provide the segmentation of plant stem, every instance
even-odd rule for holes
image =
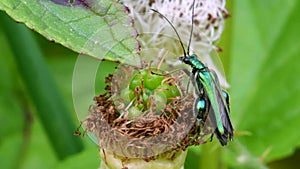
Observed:
[[[23,81],[36,109],[36,112],[57,155],[59,159],[63,159],[70,155],[77,153],[83,149],[83,145],[80,139],[73,136],[73,132],[76,128],[73,122],[69,112],[66,107],[65,103],[60,94],[56,86],[48,69],[42,54],[35,40],[31,31],[26,28],[23,24],[17,24],[1,12],[0,15],[0,19],[2,22],[3,29],[12,48],[19,71]]]
[[[139,168],[148,169],[157,169],[161,168],[168,169],[183,169],[185,160],[187,154],[187,150],[185,151],[180,150],[178,151],[177,151],[166,153],[159,155],[156,159],[148,161],[145,161],[145,159],[139,158],[126,158],[118,156],[115,155],[106,151],[105,154],[101,150],[100,152],[101,160],[100,169],[116,169],[129,167],[127,168],[132,169],[141,169]]]

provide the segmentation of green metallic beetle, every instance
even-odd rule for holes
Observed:
[[[184,56],[180,57],[179,56],[179,60],[188,65],[191,66],[192,70],[191,72],[185,69],[183,71],[190,76],[192,83],[195,88],[195,92],[197,97],[194,104],[194,112],[196,113],[199,123],[204,123],[209,116],[211,126],[222,146],[227,145],[228,140],[232,141],[233,137],[233,127],[229,116],[230,112],[229,103],[229,96],[227,92],[221,89],[218,78],[214,71],[205,66],[205,64],[200,61],[195,54],[189,55],[189,48],[191,41],[193,29],[194,21],[194,8],[195,0],[193,1],[192,16],[192,25],[188,48],[186,53],[184,46],[180,37],[178,33],[172,23],[166,17],[156,10],[152,10],[157,13],[167,21],[171,26],[174,30],[178,38],[180,43],[183,50]]]
[[[221,89],[220,85],[218,81],[218,78],[214,72],[206,67],[200,60],[198,60],[196,55],[189,56],[184,56],[179,58],[182,62],[191,66],[192,67],[192,71],[190,75],[194,85],[196,89],[196,93],[198,97],[195,102],[195,110],[197,113],[197,119],[200,121],[206,116],[208,115],[212,121],[213,125],[212,127],[215,127],[214,132],[222,145],[227,145],[228,139],[232,141],[233,135],[233,128],[229,116],[230,111],[229,104],[229,96],[227,92]]]

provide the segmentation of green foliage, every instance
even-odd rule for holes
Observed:
[[[300,109],[299,105],[300,97],[300,82],[297,75],[300,73],[300,68],[298,64],[300,61],[300,40],[295,36],[299,33],[300,25],[299,19],[300,17],[300,5],[299,1],[293,0],[278,2],[280,1],[268,1],[253,0],[249,1],[236,1],[233,12],[233,32],[231,50],[231,65],[230,74],[232,113],[235,123],[235,128],[239,131],[247,131],[251,133],[251,136],[247,136],[237,137],[236,141],[241,142],[242,146],[256,156],[262,155],[268,149],[272,150],[266,156],[264,160],[268,161],[281,158],[291,154],[300,143],[300,136],[298,133],[298,129],[300,122]]]
[[[224,33],[226,39],[222,39],[225,56],[225,67],[231,87],[229,92],[231,97],[231,115],[234,126],[237,132],[233,142],[225,148],[219,146],[216,141],[200,147],[193,147],[188,155],[185,168],[196,168],[200,166],[204,168],[216,168],[225,167],[238,168],[266,168],[265,163],[289,156],[296,150],[300,142],[300,137],[298,130],[300,122],[300,83],[298,79],[300,58],[300,41],[298,37],[300,26],[300,2],[296,0],[279,1],[269,0],[245,0],[231,2],[230,11],[232,15],[227,22],[227,28]],[[0,130],[0,162],[1,168],[52,168],[57,165],[57,168],[98,168],[98,154],[89,149],[64,161],[58,161],[39,123],[35,121],[33,127],[28,129],[33,133],[28,138],[24,136],[23,126],[26,121],[23,113],[25,109],[33,110],[32,106],[28,103],[26,94],[16,71],[16,67],[10,50],[2,34],[0,34],[1,49],[0,74],[0,121],[3,126]],[[109,50],[121,55],[124,51],[128,57],[135,53],[136,48],[134,37],[125,43],[126,49],[112,46],[103,49],[103,44],[93,43],[89,37],[101,34],[96,30],[103,30],[109,26],[104,22],[103,17],[79,6],[72,7],[59,5],[45,0],[34,1],[26,0],[0,0],[0,9],[5,11],[16,20],[24,23],[49,39],[53,40],[78,52],[82,52],[97,57],[103,57],[98,55],[97,47],[106,53],[109,58],[115,60],[119,57],[110,54]],[[52,74],[56,77],[56,82],[64,92],[64,96],[66,100],[70,99],[72,70],[62,69],[66,65],[71,68],[75,59],[63,59],[59,57],[51,58]],[[127,34],[122,35],[121,39],[126,39],[133,31],[130,27],[126,27]],[[104,36],[117,44],[117,40]],[[107,30],[111,36],[115,30]],[[63,73],[56,70],[59,65]],[[252,133],[246,136],[238,133]],[[68,101],[68,106],[72,108],[72,103]],[[124,14],[122,19],[129,19]],[[115,28],[121,28],[118,23]],[[47,161],[41,164],[37,161]],[[120,15],[113,12],[113,16]],[[119,5],[114,8],[120,9]],[[96,39],[100,41],[104,39]],[[24,140],[28,140],[27,144]]]
[[[30,28],[40,33],[50,40],[61,44],[79,53],[86,54],[99,58],[104,58],[112,60],[119,60],[123,62],[134,63],[133,59],[127,60],[129,57],[134,57],[137,50],[137,42],[134,35],[136,33],[129,18],[126,14],[122,4],[109,0],[105,0],[97,1],[93,4],[89,3],[89,6],[78,5],[70,6],[57,4],[49,0],[39,0],[35,1],[29,0],[2,0],[0,3],[0,10],[4,10],[13,18],[17,21],[24,23]]]
[[[4,27],[11,47],[18,49],[13,51],[15,57],[15,61],[23,81],[25,88],[33,102],[38,116],[42,122],[43,127],[47,131],[48,137],[55,150],[60,160],[70,155],[78,152],[82,149],[82,145],[80,141],[73,138],[69,133],[73,130],[74,126],[67,109],[53,81],[45,62],[42,54],[30,31],[23,25],[15,25],[11,19],[3,18]],[[29,116],[25,112],[24,113],[25,117]],[[57,135],[61,135],[61,137],[56,137]],[[21,97],[17,99],[25,99]]]

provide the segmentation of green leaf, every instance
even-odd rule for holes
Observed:
[[[299,65],[300,61],[300,40],[298,36],[300,28],[299,18],[300,2],[296,0],[280,1],[268,0],[264,1],[258,0],[246,0],[242,1],[235,1],[235,8],[233,12],[233,32],[231,64],[231,91],[232,115],[234,119],[236,131],[248,131],[253,134],[250,136],[235,137],[239,141],[254,155],[260,156],[269,149],[272,150],[265,156],[267,161],[281,158],[290,154],[300,145],[300,136],[298,131],[300,120],[300,109],[299,105],[300,97],[300,83],[299,79],[300,69]]]
[[[33,102],[36,109],[36,112],[41,120],[55,151],[60,159],[66,158],[67,156],[80,151],[83,147],[81,142],[70,135],[74,130],[75,126],[62,99],[50,74],[41,52],[31,33],[22,25],[16,25],[10,20],[0,15],[4,25],[3,27],[8,37],[8,41],[13,49],[16,63],[25,86],[29,95]],[[56,136],[60,134],[60,138]]]
[[[13,68],[13,61],[11,57],[11,53],[7,49],[8,46],[5,42],[2,32],[0,30],[0,49],[1,53],[0,58],[0,104],[0,122],[1,126],[0,131],[0,164],[1,168],[10,169],[18,168],[18,163],[21,158],[22,150],[24,143],[23,141],[24,137],[24,113],[22,109],[21,105],[18,104],[21,99],[20,95],[16,95],[16,82],[17,77],[16,73]]]
[[[123,5],[111,0],[91,1],[80,0],[81,4],[66,5],[59,4],[49,0],[38,0],[34,1],[30,0],[0,0],[0,10],[4,10],[13,18],[17,21],[25,23],[30,28],[40,33],[50,40],[57,42],[79,53],[86,54],[99,58],[103,58],[111,60],[118,60],[122,62],[133,64],[136,59],[132,59],[138,55],[136,55],[138,46],[135,38],[136,32],[132,25],[133,23],[127,14]],[[54,0],[57,2],[68,2],[65,0]]]

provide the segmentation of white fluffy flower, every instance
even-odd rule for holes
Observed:
[[[154,9],[158,11],[168,18],[176,29],[187,51],[187,47],[191,32],[192,18],[192,8],[193,0],[124,0],[124,4],[129,8],[131,14],[135,21],[135,25],[140,35],[140,38],[142,49],[151,48],[166,50],[176,56],[182,56],[183,52],[176,35],[175,32],[167,21],[151,10]],[[229,15],[225,7],[225,0],[195,0],[194,17],[194,27],[190,49],[190,54],[194,53],[198,55],[198,57],[210,67],[216,71],[223,86],[228,86],[222,74],[218,73],[221,70],[216,69],[210,57],[206,57],[211,51],[218,48],[214,44],[219,40],[224,28],[224,19]]]

